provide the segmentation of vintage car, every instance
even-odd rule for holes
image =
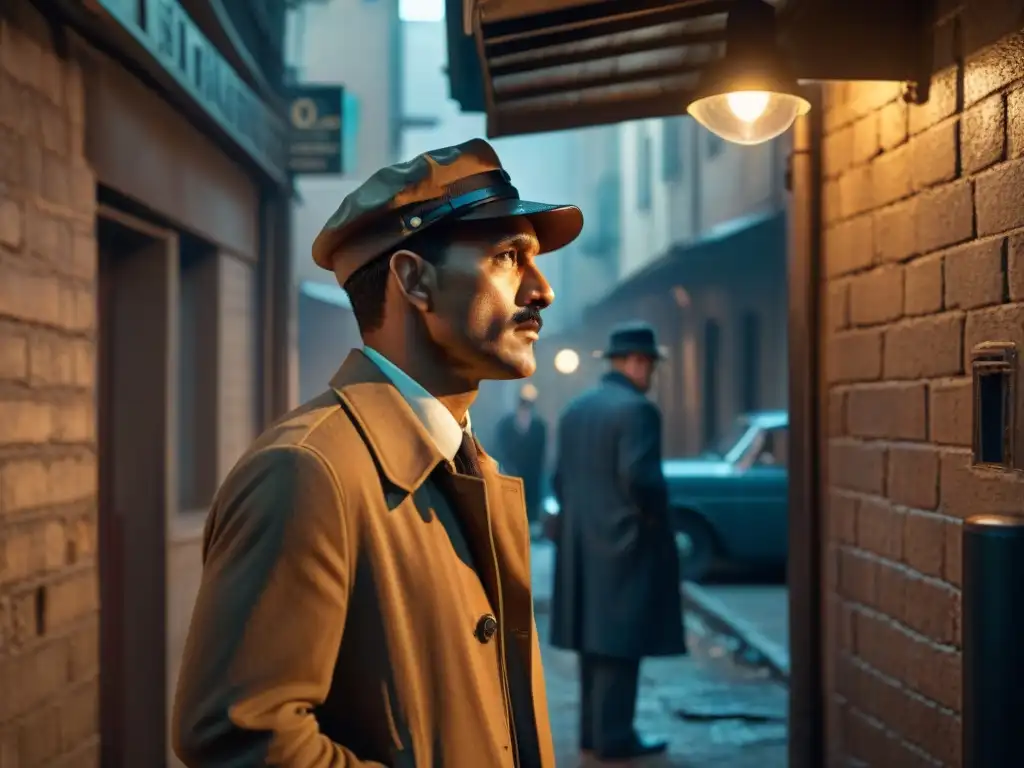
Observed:
[[[694,459],[665,459],[664,467],[684,580],[700,581],[719,562],[747,566],[776,566],[785,563],[787,553],[788,413],[784,411],[762,411],[741,416],[715,450]],[[549,496],[545,501],[545,511],[550,515],[558,515],[558,503]]]

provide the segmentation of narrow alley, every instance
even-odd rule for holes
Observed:
[[[770,676],[766,667],[746,667],[734,659],[729,640],[709,629],[692,610],[686,619],[691,656],[648,660],[642,666],[636,728],[643,734],[666,738],[671,742],[668,755],[635,762],[630,765],[681,768],[783,768],[787,765],[786,718],[787,698],[785,688]],[[553,547],[544,541],[533,545],[532,562],[536,617],[542,645],[558,768],[598,768],[602,763],[578,754],[579,692],[575,654],[547,647]]]

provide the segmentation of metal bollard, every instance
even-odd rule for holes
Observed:
[[[962,659],[963,729],[963,768],[1010,768],[1021,765],[1020,741],[1024,719],[1024,560],[1024,516],[980,515],[968,518],[963,527]]]

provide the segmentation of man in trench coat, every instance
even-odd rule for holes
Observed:
[[[605,355],[612,367],[597,386],[577,397],[564,411],[558,428],[554,491],[560,507],[552,607],[552,645],[580,653],[581,699],[581,749],[607,759],[626,759],[665,751],[665,741],[647,741],[633,728],[641,657],[685,654],[678,555],[669,522],[667,489],[662,469],[661,416],[657,406],[646,398],[660,353],[653,329],[644,324],[629,324],[613,329]]]
[[[381,768],[555,768],[530,585],[529,539],[521,480],[502,476],[472,437],[468,411],[481,380],[523,378],[535,371],[533,344],[553,295],[534,258],[573,241],[583,225],[578,208],[523,202],[489,144],[475,140],[381,170],[345,199],[313,244],[314,261],[334,273],[349,294],[365,347],[350,353],[324,393],[292,412],[264,433],[233,469],[215,499],[206,527],[202,579],[183,658],[173,715],[174,749],[187,768]]]

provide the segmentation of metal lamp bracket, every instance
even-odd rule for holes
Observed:
[[[858,80],[863,81],[895,81],[907,83],[905,99],[920,104],[927,102],[934,61],[936,12],[935,0],[864,0],[854,3],[847,0],[791,0],[779,16],[780,44],[789,56],[798,79],[802,81]]]

